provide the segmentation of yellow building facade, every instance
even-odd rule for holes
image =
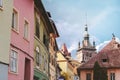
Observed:
[[[34,38],[34,80],[42,80],[46,79],[44,80],[49,80],[49,69],[48,71],[49,63],[49,59],[48,55],[49,57],[48,46],[48,41],[49,35],[47,21],[46,23],[45,17],[47,17],[47,15],[42,3],[40,0],[36,0],[35,2],[34,17],[35,28],[34,31],[35,29]],[[45,14],[42,14],[43,13]]]
[[[51,19],[50,18],[50,14],[47,12],[46,11],[41,1],[42,0],[36,0],[35,3],[35,8],[34,12],[35,16],[34,14],[35,21],[34,19],[35,23],[34,44],[34,80],[56,80],[56,63],[51,61],[55,61],[57,60],[53,60],[56,59],[55,52],[56,54],[56,46],[57,46],[55,38],[59,36],[55,25]],[[51,56],[52,54],[52,58]]]
[[[57,62],[60,67],[62,70],[61,75],[64,74],[66,75],[66,79],[69,80],[74,80],[74,70],[73,72],[74,68],[72,65],[64,55],[61,51],[58,51],[57,54]]]

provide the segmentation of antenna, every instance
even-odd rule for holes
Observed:
[[[85,25],[87,28],[87,11],[85,14],[86,20],[86,24]]]

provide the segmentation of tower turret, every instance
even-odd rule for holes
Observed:
[[[80,42],[78,42],[78,50],[80,47]]]
[[[87,24],[86,25],[84,33],[84,40],[89,40],[89,37]]]
[[[97,46],[95,45],[95,41],[93,41],[93,47]]]
[[[113,32],[112,35],[113,36],[112,39],[115,40],[115,36]]]
[[[85,62],[86,62],[94,56],[96,55],[95,41],[94,40],[92,44],[90,43],[88,30],[87,23],[85,26],[84,35],[83,36],[84,40],[83,38],[81,45],[83,46],[80,46],[80,41],[78,44],[77,56],[77,60],[82,63]]]

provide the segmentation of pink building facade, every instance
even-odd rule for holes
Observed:
[[[33,42],[34,36],[34,0],[13,0],[13,9],[11,25],[11,36],[10,49],[9,62],[10,60],[9,64],[8,79],[9,80],[33,80],[34,69],[33,66],[33,48],[34,40]]]

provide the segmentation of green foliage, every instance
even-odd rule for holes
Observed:
[[[107,69],[105,68],[101,68],[98,62],[95,62],[93,72],[93,80],[108,80],[107,71]]]
[[[93,80],[100,80],[100,69],[101,69],[99,64],[97,63],[99,62],[95,62],[93,72]]]
[[[107,71],[107,70],[108,69],[104,68],[102,69],[101,70],[101,80],[108,80]]]

